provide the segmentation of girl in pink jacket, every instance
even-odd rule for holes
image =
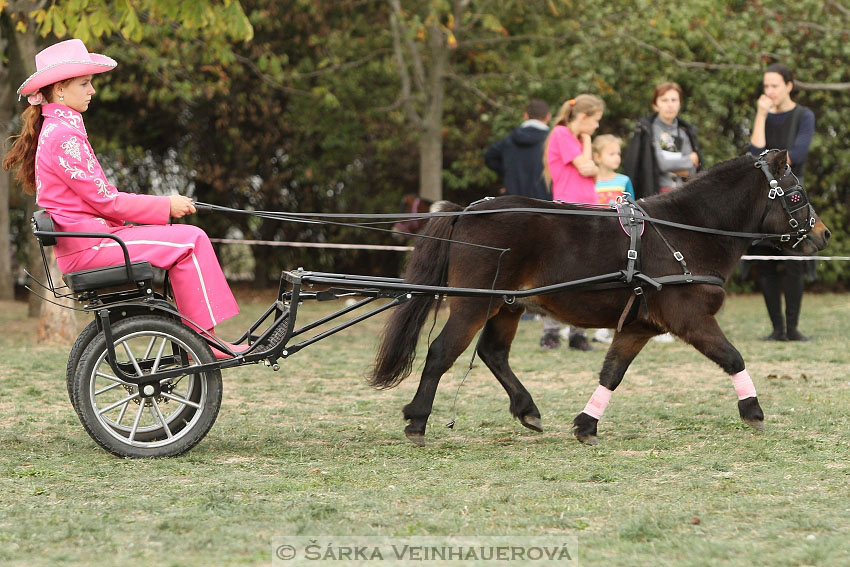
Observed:
[[[23,127],[3,161],[5,171],[17,167],[16,178],[26,192],[36,195],[37,204],[49,212],[57,231],[111,233],[125,241],[132,262],[145,261],[156,267],[168,270],[177,306],[188,325],[198,331],[211,333],[215,325],[237,314],[238,308],[207,236],[201,229],[191,225],[168,225],[170,217],[180,218],[196,211],[191,199],[181,195],[157,196],[121,192],[107,180],[88,139],[82,116],[96,91],[92,85],[92,76],[116,68],[117,62],[103,55],[89,53],[81,40],[73,39],[55,44],[36,54],[36,71],[16,91],[27,98],[30,105],[22,114]],[[54,249],[59,269],[65,273],[123,264],[121,247],[111,239],[99,240],[68,237],[58,239]],[[217,358],[229,358],[228,354],[212,349]],[[248,347],[230,345],[236,353]],[[141,226],[124,226],[127,221]]]
[[[604,102],[594,95],[582,94],[574,99],[570,99],[562,105],[555,119],[555,125],[549,134],[544,152],[544,174],[552,185],[553,200],[574,203],[596,204],[595,177],[597,173],[597,168],[592,158],[591,136],[597,129],[604,110]]]

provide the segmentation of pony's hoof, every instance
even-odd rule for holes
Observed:
[[[590,446],[594,446],[598,445],[598,438],[594,435],[584,435],[576,434],[576,438],[582,443]]]
[[[409,432],[405,431],[406,437],[418,447],[425,447],[425,438],[424,434],[418,433]]]
[[[745,418],[743,421],[747,424],[754,429],[758,431],[764,431],[765,428],[763,420],[749,419]]]
[[[543,430],[541,421],[541,417],[529,416],[523,416],[520,420],[521,424],[530,429],[536,432],[542,432]]]

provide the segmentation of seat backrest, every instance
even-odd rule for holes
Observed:
[[[34,212],[31,221],[32,229],[35,234],[36,231],[51,232],[55,232],[55,228],[52,219],[46,210],[39,210]],[[36,236],[42,246],[54,246],[57,241],[55,236],[37,235]]]

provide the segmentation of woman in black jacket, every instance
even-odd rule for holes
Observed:
[[[750,153],[757,155],[766,149],[787,149],[789,165],[802,183],[806,159],[815,129],[815,117],[812,110],[794,102],[791,97],[794,87],[793,73],[786,65],[774,64],[767,68],[763,76],[764,93],[758,99],[749,148]],[[809,341],[798,329],[804,285],[804,276],[808,275],[814,280],[815,261],[786,261],[768,260],[757,262],[758,282],[764,297],[773,330],[764,340],[785,341]],[[751,254],[772,255],[783,254],[771,246],[757,244],[750,249]],[[782,312],[782,298],[783,290],[785,299],[785,318]]]

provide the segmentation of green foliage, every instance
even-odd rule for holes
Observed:
[[[92,40],[118,32],[126,39],[135,42],[140,42],[151,29],[158,26],[176,24],[181,28],[212,39],[223,36],[231,40],[250,41],[254,32],[238,1],[210,2],[206,0],[177,1],[171,0],[147,0],[139,1],[121,0],[113,2],[105,0],[73,0],[59,3],[52,2],[49,7],[33,10],[27,14],[35,23],[42,37],[52,35],[60,39],[68,35],[82,40],[87,44]]]

